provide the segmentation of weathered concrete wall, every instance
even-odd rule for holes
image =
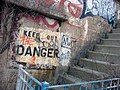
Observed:
[[[17,75],[17,69],[9,69],[8,66],[8,61],[9,63],[8,59],[7,54],[8,56],[8,49],[6,50],[1,54],[0,55],[1,59],[0,57],[0,69],[1,67],[0,72],[0,89],[3,90],[15,90]]]
[[[9,58],[11,61],[11,66],[17,67],[18,62],[24,64],[28,63],[25,66],[25,67],[36,68],[40,69],[38,68],[47,69],[45,68],[53,69],[56,65],[57,67],[57,62],[59,50],[60,36],[60,32],[57,32],[57,31],[59,28],[59,23],[55,20],[46,17],[40,16],[34,16],[26,15],[22,15],[19,21],[16,22],[19,27],[11,33],[11,37],[13,37],[13,39],[11,43],[10,42]],[[14,65],[13,63],[14,61]]]
[[[46,14],[59,18],[57,17],[65,19],[68,17],[65,17],[64,5],[60,3],[63,3],[65,1],[61,2],[62,1],[57,2],[56,0],[49,0],[51,1],[45,0],[20,0],[22,1],[16,0],[5,0],[7,1],[20,6],[34,10],[36,10],[44,14]],[[62,8],[60,10],[59,6],[61,5]]]
[[[57,76],[64,73],[64,71],[67,71],[68,66],[72,63],[72,64],[76,64],[78,59],[81,57],[84,57],[87,50],[92,49],[93,46],[97,39],[101,34],[102,33],[110,30],[111,28],[109,24],[103,19],[99,17],[88,17],[80,20],[78,19],[72,20],[72,19],[68,21],[62,23],[61,26],[55,26],[54,29],[49,29],[50,28],[46,27],[52,24],[48,23],[44,26],[43,22],[38,24],[35,24],[36,21],[33,20],[31,16],[28,15],[28,17],[25,16],[26,19],[20,19],[19,23],[20,22],[22,22],[22,25],[27,27],[33,27],[33,24],[36,29],[41,28],[39,29],[44,29],[43,32],[48,29],[49,30],[49,31],[54,30],[53,32],[56,32],[62,34],[60,35],[61,39],[58,40],[61,42],[59,46],[59,53],[58,64],[55,70],[42,70],[35,68],[36,69],[28,68],[27,71],[29,72],[38,79],[42,81],[47,81],[51,83],[55,83],[56,79],[57,81]],[[15,60],[14,59],[19,56],[15,56],[13,59],[14,54],[15,53],[10,50],[16,50],[12,48],[10,44],[10,48],[2,53],[1,55],[0,64],[2,68],[0,69],[2,74],[1,75],[1,86],[2,90],[13,90],[13,88],[15,88],[17,73],[17,69],[14,69],[14,66],[13,64],[17,65],[18,64],[12,63],[13,67],[11,67],[11,63],[9,63],[11,59]],[[14,43],[12,43],[13,42],[17,40],[19,39],[15,38],[14,37],[11,43],[12,44],[14,47]],[[11,32],[16,32],[17,30],[15,29]],[[16,37],[16,34],[10,34],[12,35]],[[20,60],[24,60],[25,57]],[[25,42],[21,42],[21,44],[23,43]],[[30,53],[26,53],[29,54],[30,56]],[[22,61],[17,60],[20,62]],[[50,20],[48,19],[47,19],[48,21]],[[52,21],[51,23],[53,24]],[[12,56],[11,58],[9,57]],[[27,65],[29,66],[28,63]],[[50,34],[49,32],[48,34]],[[21,35],[20,33],[19,35]]]
[[[76,22],[76,20],[72,22],[75,22],[76,23],[75,25],[69,21],[62,23],[61,30],[61,31],[64,35],[64,36],[68,37],[68,40],[64,40],[63,44],[66,43],[66,47],[62,47],[64,48],[68,48],[65,50],[70,52],[66,53],[68,54],[64,53],[65,51],[64,49],[61,55],[60,62],[60,64],[65,66],[64,63],[69,62],[68,65],[72,65],[77,64],[77,62],[80,58],[81,57],[85,57],[87,50],[90,50],[94,48],[94,44],[97,43],[99,43],[100,39],[101,36],[105,36],[105,33],[110,31],[111,29],[111,25],[108,24],[106,20],[105,20],[100,17],[96,16],[97,17],[87,17],[83,19],[79,20],[81,21]],[[67,67],[65,68],[64,66],[64,70],[67,71]],[[69,41],[70,39],[71,43]],[[70,48],[67,47],[70,46]]]
[[[66,73],[67,71],[68,66],[72,64],[76,64],[80,57],[85,57],[87,50],[94,48],[93,46],[99,38],[101,36],[105,34],[105,32],[110,31],[111,29],[111,25],[108,24],[106,20],[105,20],[100,17],[88,17],[81,19],[78,18],[80,17],[75,18],[75,17],[70,15],[71,17],[68,21],[64,22],[60,22],[61,24],[60,26],[58,22],[59,21],[52,19],[51,21],[51,19],[44,16],[32,16],[27,14],[27,16],[23,14],[24,18],[25,19],[20,18],[22,15],[18,16],[20,19],[19,22],[22,24],[20,25],[15,22],[13,23],[12,21],[12,24],[16,25],[17,28],[11,28],[11,32],[10,37],[12,34],[12,38],[11,42],[10,47],[7,47],[7,51],[6,49],[1,55],[0,53],[0,64],[1,68],[0,70],[1,74],[0,79],[0,89],[5,90],[14,90],[16,82],[17,70],[15,67],[16,66],[20,63],[27,67],[29,69],[25,69],[38,79],[42,81],[47,81],[51,83],[55,83],[59,74],[64,74],[64,70]],[[56,59],[58,64],[54,64],[56,65],[56,68],[51,70],[40,70],[42,69],[38,67],[30,68],[29,67],[31,63],[32,62],[28,63],[27,59],[30,59],[31,57],[31,53],[27,51],[27,57],[18,55],[17,57],[16,53],[16,49],[14,49],[15,45],[17,45],[26,44],[23,46],[27,47],[26,43],[29,44],[31,44],[31,39],[35,41],[36,37],[34,39],[33,37],[30,39],[27,38],[27,42],[24,42],[24,40],[20,41],[20,36],[25,35],[30,37],[31,36],[30,32],[26,34],[22,32],[23,33],[18,33],[24,29],[19,28],[18,30],[18,26],[33,28],[36,28],[32,30],[37,33],[40,32],[45,32],[43,33],[40,34],[46,34],[44,35],[40,35],[44,37],[42,38],[37,38],[44,41],[49,42],[47,35],[53,35],[53,33],[59,33],[61,38],[57,39],[57,41],[61,42],[58,44],[60,45],[57,44],[59,48],[59,54],[57,59]],[[46,57],[40,58],[38,59],[40,60],[44,60],[48,58],[47,55]],[[10,61],[16,61],[11,64]],[[39,44],[38,45],[35,43],[36,44],[32,46],[38,46]],[[18,17],[17,19],[16,17],[16,21],[18,21]],[[35,57],[32,57],[32,59],[35,59]],[[25,30],[29,31],[30,29],[29,30],[25,29]],[[46,30],[47,31],[49,32],[46,33]],[[35,65],[37,65],[36,63],[35,61]],[[57,24],[55,23],[56,21],[57,23]],[[33,33],[32,36],[34,36]],[[9,36],[6,37],[9,38]],[[20,59],[20,60],[18,59],[19,57]],[[17,60],[17,63],[14,63],[16,62]],[[41,63],[42,62],[38,63],[41,64]],[[46,62],[43,63],[46,64]],[[13,18],[12,14],[11,15]],[[54,40],[55,41],[56,41],[56,39]]]
[[[10,2],[17,5],[27,8],[37,11],[43,14],[44,15],[46,15],[53,18],[61,20],[66,20],[71,17],[71,15],[75,17],[80,17],[82,13],[83,7],[83,1],[81,0],[77,1],[79,0],[73,0],[75,1],[71,0],[67,1],[68,0],[48,0],[50,1],[46,0],[20,0],[22,1],[16,0],[4,0]]]
[[[58,18],[59,20],[61,19],[65,20],[70,18],[72,16],[76,18],[80,18],[80,17],[83,18],[83,17],[88,16],[93,16],[97,15],[102,17],[106,19],[111,23],[113,18],[115,14],[115,9],[113,9],[114,7],[115,1],[113,0],[97,0],[99,1],[93,0],[68,0],[70,1],[66,0],[49,0],[51,1],[45,0],[24,0],[26,1],[22,0],[20,1],[18,0],[4,0],[20,6],[34,10],[35,10],[42,13],[43,14],[45,14],[54,18]],[[81,14],[83,16],[81,17]]]
[[[57,21],[43,16],[36,16],[36,18],[34,17],[33,16],[20,14],[19,16],[13,16],[13,13],[16,14],[12,11],[10,12],[8,7],[6,7],[3,11],[2,16],[5,18],[2,18],[3,22],[3,24],[1,21],[1,28],[0,32],[1,37],[0,40],[2,41],[0,46],[0,50],[6,50],[0,54],[0,68],[1,66],[0,73],[1,71],[0,78],[0,89],[5,90],[15,90],[16,83],[17,77],[17,73],[18,71],[16,67],[18,67],[18,63],[19,65],[20,63],[26,66],[29,68],[30,65],[34,60],[31,59],[36,59],[31,56],[24,57],[24,55],[23,54],[20,58],[20,55],[16,56],[17,49],[16,51],[16,45],[22,45],[26,48],[30,43],[31,48],[34,43],[36,47],[39,46],[31,41],[32,40],[36,39],[34,38],[23,37],[21,36],[25,34],[27,36],[31,37],[31,36],[35,36],[36,38],[35,34],[39,32],[45,32],[41,34],[43,35],[36,35],[41,37],[38,37],[39,40],[40,38],[43,42],[44,40],[49,43],[50,43],[51,38],[53,38],[54,35],[59,35],[55,33],[60,33],[56,31],[58,30],[59,32],[59,25]],[[43,70],[39,69],[40,65],[37,64],[37,67],[32,66],[32,68],[31,69],[25,69],[39,80],[39,79],[42,81],[47,81],[53,83],[54,81],[55,71],[54,69],[50,67],[53,70]],[[39,63],[42,64],[47,64],[48,61],[44,61],[47,60],[47,59],[46,55],[45,57],[38,60],[43,60],[43,63]],[[56,64],[57,56],[56,58],[55,56],[56,60],[54,60],[54,57],[51,65],[55,65]],[[55,53],[50,52],[49,57]],[[29,29],[22,29],[20,29],[25,27],[28,27]],[[9,47],[8,45],[6,47],[6,43],[8,43],[9,45],[9,41],[10,43]],[[44,43],[45,46],[47,44],[46,49],[48,45],[49,44],[46,43]],[[23,30],[27,31],[26,33],[23,33]],[[32,61],[29,63],[27,63],[30,59]],[[53,43],[49,45],[49,47],[53,45]],[[29,53],[28,51],[29,55],[31,55],[30,51]],[[44,68],[47,68],[43,66],[41,66]],[[19,27],[19,26],[23,26],[20,28]],[[29,30],[30,30],[32,31],[30,33]],[[34,33],[34,35],[32,33],[33,31]],[[48,39],[50,40],[46,40],[46,38]],[[43,43],[42,44],[39,45],[43,45]],[[26,65],[25,63],[26,63],[28,64]],[[31,30],[32,27],[33,29]],[[19,23],[18,21],[19,19]],[[11,27],[12,25],[12,29]],[[19,52],[17,53],[19,54]],[[51,58],[48,59],[51,59],[52,60]],[[5,38],[2,38],[3,37]],[[19,61],[20,60],[22,61]],[[35,63],[36,65],[36,62]]]

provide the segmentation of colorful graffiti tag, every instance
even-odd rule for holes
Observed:
[[[71,19],[71,17],[76,18],[80,18],[80,17],[82,14],[83,8],[83,4],[82,0],[77,1],[79,0],[69,0],[69,3],[67,0],[65,3],[66,8],[67,6],[66,10],[67,8],[66,12],[67,10],[67,17],[68,15]]]
[[[112,0],[87,0],[85,4],[84,9],[83,16],[82,17],[86,16],[90,16],[95,15],[103,17],[105,19],[107,19],[111,24],[113,20],[112,17],[113,19],[115,14],[114,5],[114,1]]]

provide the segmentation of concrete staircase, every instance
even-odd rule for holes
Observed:
[[[90,81],[95,80],[108,78],[115,77],[120,77],[120,28],[116,28],[118,29],[113,29],[112,32],[108,33],[107,34],[107,38],[101,38],[100,43],[95,45],[94,50],[92,51],[88,51],[87,56],[84,58],[80,58],[80,60],[79,60],[77,65],[75,66],[71,66],[68,71],[68,73],[62,76],[59,77],[61,78],[63,83],[75,83],[83,81]]]

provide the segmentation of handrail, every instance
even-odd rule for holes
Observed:
[[[73,84],[69,84],[57,85],[50,86],[48,82],[41,82],[39,81],[23,69],[21,65],[19,67],[18,77],[17,81],[16,90],[49,90],[54,89],[56,90],[58,88],[63,88],[63,90],[67,90],[69,87],[69,90],[78,90],[76,89],[83,90],[82,88],[84,88],[86,90],[108,90],[106,89],[112,90],[110,89],[119,90],[120,88],[120,78],[115,78],[103,80],[92,81],[86,82],[82,82]],[[36,85],[37,89],[33,86],[33,82],[37,84]],[[27,76],[29,80],[26,80]],[[29,88],[30,89],[25,89],[25,88]],[[72,87],[74,88],[71,88]],[[76,88],[77,86],[77,89]]]
[[[38,89],[37,90],[41,90],[39,89],[43,87],[42,82],[39,81],[27,72],[24,70],[22,65],[19,65],[18,73],[18,77],[17,81],[16,90],[36,90],[35,88],[38,87]],[[27,89],[28,88],[30,89]]]
[[[60,88],[72,86],[77,86],[84,85],[93,84],[101,82],[104,82],[116,80],[120,80],[120,78],[112,78],[114,79],[101,80],[96,81],[84,82],[73,84],[69,84],[59,85],[51,86],[47,87],[50,89],[51,88]],[[120,86],[120,85],[119,84],[119,86]]]
[[[42,84],[40,83],[41,82],[36,79],[31,75],[22,68],[22,66],[20,66],[20,69],[29,77],[34,81],[40,85],[42,86]]]

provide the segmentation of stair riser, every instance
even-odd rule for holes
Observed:
[[[113,28],[112,33],[120,33],[120,28],[118,29],[114,29]]]
[[[120,39],[120,34],[108,34],[108,38],[111,39]]]
[[[61,77],[60,75],[59,79],[63,81],[59,84],[66,84],[75,83],[75,82],[70,80],[65,77]],[[74,86],[76,87],[70,87],[66,89],[68,90],[79,90],[79,86]],[[81,87],[82,90],[86,90],[86,88],[85,87]],[[58,89],[58,88],[54,90],[63,90],[63,88],[61,89],[62,88]],[[90,90],[89,88],[88,90]],[[79,83],[80,83],[80,82],[79,81]]]
[[[70,67],[69,74],[79,78],[85,81],[89,81],[94,80],[98,78],[100,78],[100,77],[94,74],[90,73],[86,71],[86,72],[82,70],[77,69],[73,67]]]
[[[61,76],[59,76],[59,80],[63,80],[58,84],[64,84],[75,83],[75,82],[70,80],[65,77]]]
[[[94,59],[93,62],[89,61],[86,61],[81,59],[78,64],[79,66],[84,68],[88,68],[92,70],[95,70],[101,72],[108,73],[106,74],[112,73],[112,70],[120,69],[120,67],[111,65],[110,64],[106,64],[96,63]]]
[[[120,23],[117,23],[116,27],[119,28],[120,28]]]
[[[113,45],[120,46],[120,40],[101,40],[102,44],[105,45]]]
[[[107,62],[116,64],[120,64],[120,56],[113,55],[109,55],[97,53],[93,53],[89,52],[87,56],[88,58],[89,59],[98,60]]]
[[[0,38],[0,46],[2,43],[2,38]]]
[[[95,51],[100,52],[107,53],[111,53],[120,55],[120,47],[115,47],[103,46],[95,46]]]
[[[65,84],[74,83],[76,83],[70,80],[65,77],[59,77],[60,81],[61,80],[63,81],[59,84]],[[70,90],[74,90],[74,88],[69,88],[69,89],[67,87],[67,90],[72,89]],[[61,89],[54,89],[57,90],[64,90],[60,88]]]

